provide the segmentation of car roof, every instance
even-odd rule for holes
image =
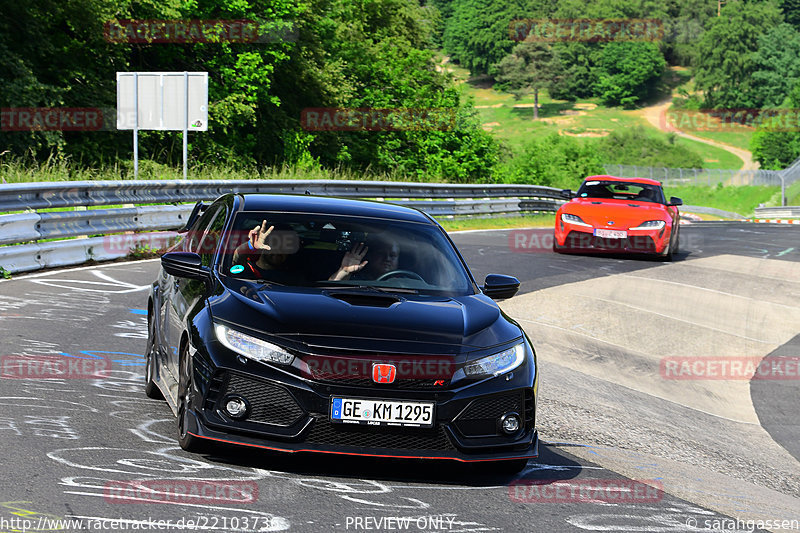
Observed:
[[[426,215],[415,209],[383,202],[308,195],[264,194],[239,194],[240,201],[238,210],[251,211],[276,211],[285,212],[330,214],[399,220],[431,224],[432,222]]]
[[[608,175],[597,175],[588,177],[583,181],[592,181],[596,180],[607,181],[615,181],[633,183],[647,184],[657,186],[662,186],[661,182],[652,179],[644,178],[625,178]]]

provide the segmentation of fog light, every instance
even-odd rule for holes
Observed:
[[[226,398],[225,403],[225,413],[236,419],[241,419],[247,416],[249,409],[248,403],[244,398],[237,396],[231,396]]]
[[[511,412],[504,415],[500,418],[500,425],[503,431],[507,434],[512,434],[517,432],[520,428],[521,423],[520,416],[516,413]]]

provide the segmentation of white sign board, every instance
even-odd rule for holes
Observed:
[[[151,130],[208,131],[208,72],[117,72],[117,130]]]

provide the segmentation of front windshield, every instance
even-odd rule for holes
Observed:
[[[614,199],[643,202],[660,203],[665,203],[662,189],[658,186],[644,183],[628,182],[622,182],[614,180],[592,180],[583,182],[577,193],[578,198]]]
[[[439,229],[433,225],[382,219],[378,220],[345,216],[245,211],[237,215],[228,237],[220,267],[222,274],[240,279],[257,280],[277,285],[335,288],[364,288],[375,290],[455,296],[474,293],[472,281],[452,246]]]

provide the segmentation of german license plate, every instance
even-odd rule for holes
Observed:
[[[619,239],[623,239],[627,238],[627,231],[614,230],[600,229],[594,229],[594,235],[598,237],[605,238]]]
[[[432,427],[434,420],[434,402],[427,402],[333,397],[331,405],[331,420],[335,422],[367,425],[386,426]]]

